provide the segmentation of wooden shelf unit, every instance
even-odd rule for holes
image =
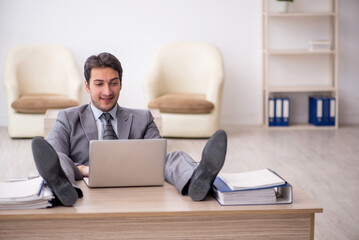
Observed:
[[[269,17],[309,17],[326,16],[334,16],[337,15],[333,12],[301,12],[277,13],[268,13],[264,12],[263,15],[265,15]]]
[[[272,87],[267,87],[267,89],[264,89],[271,93],[298,93],[303,92],[314,93],[327,92],[331,92],[335,91],[335,88],[332,86],[279,86],[280,87],[276,86]]]
[[[289,127],[280,127],[287,129],[295,128],[302,129],[314,128],[323,129],[337,129],[339,124],[338,113],[339,108],[338,85],[338,0],[323,0],[325,6],[323,11],[317,9],[313,12],[311,8],[311,0],[304,0],[300,3],[302,8],[296,12],[295,6],[286,13],[274,12],[274,5],[279,2],[273,0],[262,0],[263,2],[263,82],[262,86],[263,94],[263,122],[267,128],[269,124],[268,117],[268,111],[269,97],[284,96],[291,98],[292,94],[302,93],[307,99],[309,95],[319,95],[335,97],[336,101],[335,108],[335,126],[316,127],[306,122],[295,122],[290,113],[290,123]],[[326,38],[331,44],[331,48],[327,50],[311,50],[309,47],[309,40],[321,40],[322,33],[323,29],[327,29]],[[309,76],[313,76],[313,79],[303,78],[307,81],[289,82],[287,84],[285,79],[298,79],[300,74],[290,73],[297,65],[299,69],[301,63],[303,63],[304,72]],[[290,39],[291,46],[284,46],[274,41],[279,39],[284,42],[281,37]],[[297,35],[302,41],[297,46],[293,46]],[[289,28],[281,34],[277,35],[273,41],[273,36],[280,32],[281,28]],[[284,66],[281,73],[280,63],[292,64],[290,67]],[[274,35],[270,28],[276,24],[278,24]],[[305,114],[309,114],[308,104],[302,108],[306,110]],[[274,59],[278,61],[277,68],[273,68]],[[303,43],[303,37],[307,35],[306,43],[308,47]],[[307,4],[307,8],[303,11],[303,3]],[[312,67],[308,62],[312,61],[315,63]],[[295,24],[300,25],[298,32]],[[316,75],[319,81],[315,82]],[[307,28],[311,30],[306,33]],[[320,66],[319,71],[316,65]],[[323,67],[326,71],[321,71]],[[322,80],[317,76],[322,76]],[[325,26],[321,27],[322,22]],[[295,111],[291,108],[290,112]],[[316,24],[307,24],[312,22]],[[277,126],[273,129],[279,129]],[[304,31],[303,35],[300,31]],[[313,70],[313,74],[309,73]],[[315,38],[317,34],[319,37]]]
[[[319,50],[301,49],[275,49],[273,50],[264,50],[265,53],[269,55],[322,55],[327,54],[325,55],[331,54],[335,54],[335,51],[331,50]]]

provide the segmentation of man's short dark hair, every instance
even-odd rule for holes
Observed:
[[[109,53],[105,52],[104,53],[100,53],[98,56],[94,55],[90,56],[86,61],[84,65],[84,75],[87,82],[89,85],[89,82],[91,74],[91,70],[94,68],[102,68],[109,67],[117,71],[119,75],[120,81],[121,84],[122,82],[122,74],[123,72],[122,67],[120,62],[116,57]]]

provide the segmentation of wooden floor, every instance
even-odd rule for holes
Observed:
[[[276,130],[258,127],[224,126],[229,138],[226,162],[222,172],[244,171],[265,168],[271,168],[286,178],[292,180],[323,207],[324,213],[316,215],[315,239],[359,239],[359,209],[356,205],[359,197],[359,126],[341,127],[336,130]],[[0,181],[12,177],[26,176],[36,171],[32,157],[30,144],[32,140],[13,140],[9,138],[5,127],[0,127]],[[207,140],[168,139],[168,151],[183,150],[190,154],[196,161],[200,161],[201,151]]]

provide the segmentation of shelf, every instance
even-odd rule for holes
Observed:
[[[270,55],[316,55],[331,54],[335,54],[335,51],[333,50],[319,50],[301,49],[272,49],[270,50],[264,50],[264,53]]]
[[[319,17],[332,16],[336,16],[336,13],[332,12],[300,12],[284,13],[280,13],[273,12],[269,13],[263,13],[263,15],[270,17]]]
[[[289,126],[283,127],[285,126],[279,127],[272,127],[266,126],[267,129],[276,130],[312,130],[334,130],[338,127],[334,126],[316,126],[311,124],[307,124],[301,123],[303,124],[290,124]]]
[[[336,90],[336,88],[332,86],[282,86],[278,87],[274,86],[270,86],[265,89],[268,93],[280,93],[291,92],[293,93],[298,92],[296,93],[305,92],[335,92]]]
[[[263,80],[262,85],[263,121],[267,128],[273,130],[304,129],[337,129],[339,125],[338,116],[339,109],[338,82],[338,0],[329,0],[324,2],[316,1],[313,8],[313,0],[304,0],[299,4],[290,4],[289,12],[284,13],[276,12],[280,7],[275,0],[262,0],[263,12],[262,10],[263,32],[262,52],[263,62]],[[330,109],[335,109],[335,126],[315,126],[307,123],[306,119],[309,115],[308,96],[316,96],[331,97],[335,98],[335,106],[330,105]],[[284,96],[290,99],[290,109],[286,106],[285,111],[289,113],[290,122],[288,127],[268,127],[269,115],[276,116],[276,111],[269,99],[270,97],[280,98]],[[318,44],[317,48],[323,47],[327,49],[310,49],[314,44],[310,41],[323,40],[327,41],[326,45],[322,45]],[[297,122],[303,124],[292,124]]]

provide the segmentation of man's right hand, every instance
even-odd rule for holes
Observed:
[[[82,173],[83,177],[88,177],[89,175],[89,166],[81,165],[79,165],[77,166],[81,173]]]

